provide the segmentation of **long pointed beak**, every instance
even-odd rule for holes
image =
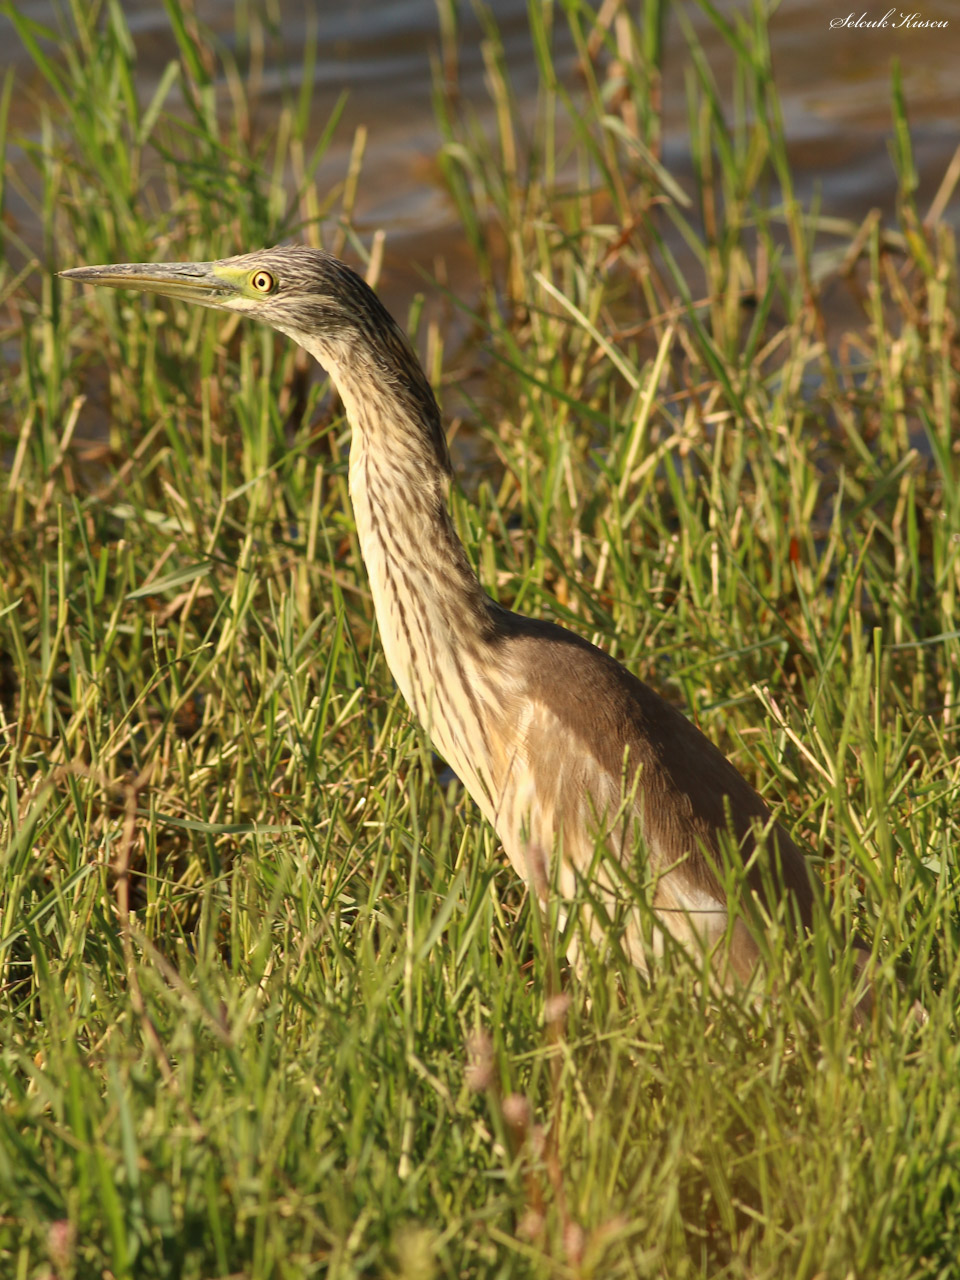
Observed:
[[[210,262],[193,263],[153,264],[149,263],[113,264],[78,267],[59,272],[61,277],[86,283],[156,293],[166,296],[182,298],[198,304],[216,308],[221,307],[238,292],[236,285],[216,270],[218,264]]]

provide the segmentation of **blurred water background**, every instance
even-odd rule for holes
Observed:
[[[357,126],[366,126],[367,140],[355,220],[360,233],[381,227],[387,233],[389,258],[429,266],[442,250],[455,277],[458,252],[456,215],[433,162],[439,142],[432,102],[435,75],[451,46],[444,47],[440,29],[457,26],[456,78],[461,101],[482,120],[492,121],[492,109],[485,85],[482,22],[472,5],[432,0],[353,0],[349,3],[294,4],[287,0],[196,0],[194,15],[256,80],[257,127],[268,128],[286,98],[300,89],[308,44],[316,41],[312,125],[318,138],[340,96],[347,94],[344,115],[318,176],[319,185],[341,181]],[[830,28],[831,20],[852,16],[882,17],[888,6],[850,11],[850,0],[784,0],[769,19],[773,61],[799,196],[829,215],[861,219],[873,206],[892,214],[896,179],[889,156],[891,60],[900,59],[920,185],[919,208],[932,198],[960,141],[960,12],[954,0],[925,0],[921,18],[948,20],[946,29]],[[672,11],[667,24],[663,88],[663,153],[668,169],[684,177],[688,129],[684,85],[688,54],[680,23]],[[123,0],[122,8],[136,43],[138,78],[145,100],[178,50],[166,9],[158,0]],[[538,80],[523,0],[490,0],[487,9],[500,30],[521,115],[533,113]],[[17,84],[11,104],[11,134],[36,138],[45,86],[7,19],[0,17],[0,67],[13,69]],[[695,4],[683,5],[722,87],[731,57],[715,26]],[[55,30],[69,24],[68,10],[50,0],[26,0],[18,12]],[[558,7],[556,64],[561,74],[576,77],[575,52]],[[7,212],[24,241],[31,242],[31,227],[15,189],[8,189]],[[748,11],[747,5],[718,0],[719,12]],[[956,202],[946,215],[956,221]]]

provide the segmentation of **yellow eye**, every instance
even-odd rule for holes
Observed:
[[[251,287],[257,292],[265,295],[271,293],[276,286],[276,281],[271,273],[263,269],[258,269],[252,275],[250,281]]]

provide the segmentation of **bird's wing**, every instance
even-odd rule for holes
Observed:
[[[535,804],[543,822],[528,819],[527,833],[542,843],[551,830],[562,839],[564,857],[581,863],[593,856],[599,824],[627,814],[607,839],[622,843],[616,854],[626,861],[641,842],[647,862],[647,880],[658,884],[653,906],[727,914],[723,867],[736,859],[748,889],[766,909],[775,911],[781,898],[791,899],[790,915],[810,927],[814,893],[805,859],[783,828],[772,822],[767,806],[726,757],[679,711],[605,653],[575,635],[549,623],[518,619],[514,634],[506,638],[512,666],[519,674],[525,711],[516,745],[519,767],[527,775],[527,800]],[[524,801],[514,799],[513,839],[520,837],[516,823]],[[767,830],[761,847],[757,848],[757,830]]]

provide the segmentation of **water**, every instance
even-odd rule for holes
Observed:
[[[356,213],[360,231],[384,228],[391,252],[430,268],[440,248],[457,257],[456,217],[432,166],[439,140],[431,108],[431,56],[439,52],[438,18],[434,0],[353,0],[348,4],[326,0],[311,7],[280,0],[249,6],[230,0],[196,0],[196,15],[228,49],[239,48],[254,17],[266,31],[259,124],[266,124],[302,76],[304,47],[313,28],[319,41],[313,106],[317,134],[342,91],[350,94],[344,120],[319,177],[322,184],[341,179],[356,125],[366,125],[369,135]],[[889,154],[891,59],[900,58],[920,180],[920,210],[932,199],[960,138],[960,11],[955,0],[923,0],[922,18],[948,20],[946,30],[831,29],[830,21],[851,15],[881,18],[889,6],[849,8],[850,0],[783,0],[770,21],[770,40],[798,192],[806,202],[817,197],[824,213],[860,220],[875,206],[892,215],[896,186]],[[158,0],[121,0],[137,47],[140,84],[145,98],[177,51],[166,14]],[[664,92],[665,157],[681,176],[686,168],[685,43],[675,14],[668,21]],[[536,90],[536,73],[527,30],[526,5],[519,0],[487,0],[506,47],[513,88],[523,111],[531,114]],[[0,18],[1,63],[14,67],[18,81],[11,112],[13,130],[36,136],[36,94],[44,92],[27,53]],[[460,5],[459,84],[463,99],[483,118],[490,118],[481,51],[481,27],[470,5]],[[720,35],[692,4],[684,9],[699,34],[721,88],[728,86],[730,58]],[[31,19],[56,27],[56,10],[50,0],[26,0],[20,8]],[[573,54],[569,39],[558,39],[558,67],[572,74]],[[745,12],[745,6],[721,0],[722,13]],[[956,224],[958,205],[954,198],[946,214]],[[18,228],[30,242],[30,227]]]

